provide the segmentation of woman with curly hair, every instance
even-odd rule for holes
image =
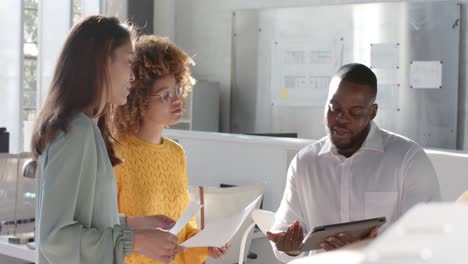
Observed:
[[[189,67],[193,62],[189,56],[166,38],[151,35],[140,37],[136,44],[132,65],[132,69],[135,75],[135,79],[132,83],[132,89],[128,97],[128,104],[117,107],[114,114],[114,128],[119,144],[116,148],[117,153],[125,162],[115,168],[115,173],[117,181],[119,211],[129,216],[158,215],[166,215],[174,219],[179,219],[190,201],[186,168],[185,154],[181,146],[168,138],[162,137],[163,129],[169,126],[176,124],[181,120],[184,108],[185,99],[191,89],[192,79]],[[177,255],[172,263],[185,264],[203,263],[208,255],[214,258],[218,258],[224,255],[227,247],[217,248],[190,248],[183,253]],[[194,218],[178,234],[179,244],[199,232]],[[134,253],[126,258],[127,263],[154,263],[151,259]]]

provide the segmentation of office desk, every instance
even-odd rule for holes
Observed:
[[[28,263],[35,262],[35,251],[30,249],[25,245],[17,245],[8,243],[8,236],[0,236],[0,255],[3,255],[15,258],[22,260],[24,260],[24,263]]]

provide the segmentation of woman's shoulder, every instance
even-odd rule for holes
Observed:
[[[99,128],[95,125],[89,117],[82,113],[77,113],[71,120],[66,131],[62,133],[64,138],[67,142],[71,141],[79,144],[83,144],[90,141],[95,141],[95,134]]]
[[[61,140],[68,142],[73,141],[80,142],[84,143],[88,139],[94,138],[95,126],[91,119],[82,113],[78,113],[72,117],[70,121],[66,127],[65,130],[61,130],[58,132],[54,141]]]
[[[165,144],[167,145],[167,148],[171,154],[171,156],[177,159],[178,160],[185,160],[186,156],[184,149],[177,141],[164,137]]]
[[[82,112],[76,114],[72,117],[69,128],[70,132],[71,130],[80,132],[87,131],[93,131],[96,126],[90,118],[83,113],[80,113]]]
[[[163,137],[164,142],[165,140],[164,144],[167,144],[171,151],[175,151],[184,154],[184,150],[182,146],[176,141],[166,137]]]
[[[128,148],[131,144],[132,140],[131,141],[131,136],[125,135],[119,135],[115,137],[115,141],[114,148],[120,150]]]
[[[46,148],[45,153],[47,153],[48,159],[58,158],[56,157],[71,159],[75,158],[78,155],[82,155],[83,150],[87,153],[95,153],[88,151],[96,148],[96,143],[95,126],[91,119],[80,113],[73,116],[65,130],[58,131],[54,139],[50,142]]]

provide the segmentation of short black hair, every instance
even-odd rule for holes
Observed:
[[[356,63],[349,63],[351,64],[346,64],[340,67],[334,77],[337,77],[343,80],[351,82],[358,84],[367,85],[370,87],[373,99],[375,100],[377,95],[377,80],[376,76],[371,69],[366,66],[362,64]]]

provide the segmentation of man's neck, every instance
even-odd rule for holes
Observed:
[[[371,124],[369,124],[362,138],[355,144],[349,148],[345,149],[337,149],[337,152],[342,155],[348,158],[355,154],[362,146],[368,135],[371,127]]]

